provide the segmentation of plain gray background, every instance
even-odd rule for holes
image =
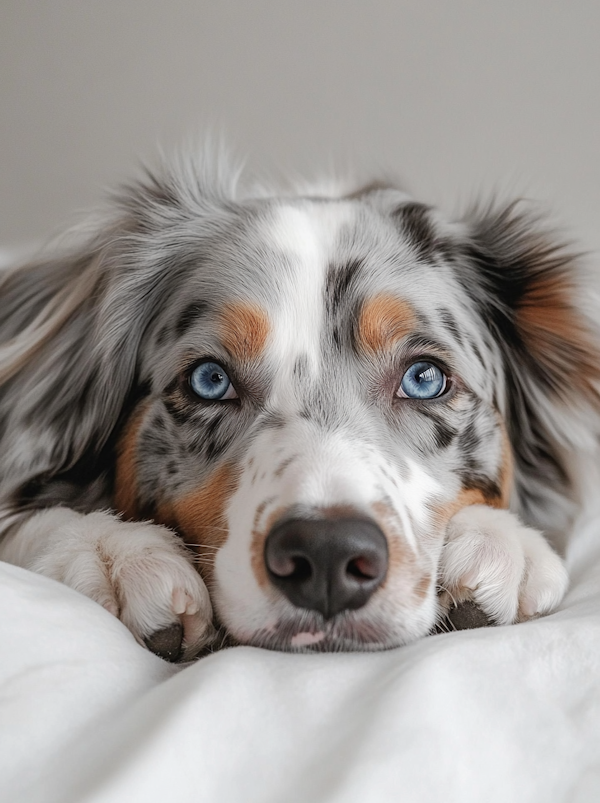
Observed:
[[[334,166],[341,173],[351,168],[360,179],[391,172],[417,196],[451,210],[494,190],[541,199],[587,248],[600,249],[600,161],[597,157],[600,139],[600,2],[539,0],[293,0],[0,0],[0,243],[8,246],[47,238],[82,209],[101,200],[105,189],[134,173],[140,159],[151,160],[159,144],[166,150],[211,130],[222,133],[237,152],[247,156],[251,169],[319,175]]]

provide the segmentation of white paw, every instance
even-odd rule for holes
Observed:
[[[439,585],[443,589],[442,604],[455,603],[471,598],[494,623],[503,624],[521,621],[551,612],[561,601],[567,589],[568,577],[563,561],[552,549],[541,533],[521,524],[516,516],[505,510],[499,510],[481,505],[474,505],[463,509],[450,520],[440,568]]]
[[[124,522],[112,515],[104,512],[82,515],[66,509],[56,508],[36,515],[26,525],[27,529],[38,529],[43,522],[47,547],[28,568],[64,583],[99,603],[116,616],[128,627],[139,642],[168,660],[185,660],[191,658],[214,637],[210,597],[202,579],[193,566],[193,558],[180,542],[176,535],[164,527],[150,524]]]

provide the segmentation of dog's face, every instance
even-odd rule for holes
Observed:
[[[6,515],[63,504],[88,512],[111,506],[132,519],[152,519],[175,528],[195,551],[219,619],[238,642],[283,649],[381,649],[427,634],[436,621],[438,569],[449,519],[466,505],[509,506],[536,527],[558,526],[569,504],[568,451],[594,440],[598,425],[600,375],[597,340],[578,299],[579,263],[531,216],[515,205],[476,210],[455,223],[389,187],[334,198],[239,195],[211,166],[202,173],[191,163],[126,189],[86,243],[18,270],[4,281],[0,414],[4,454],[0,469]]]
[[[436,575],[446,523],[461,507],[475,502],[507,507],[512,479],[511,451],[503,423],[498,347],[486,332],[474,303],[457,276],[451,260],[459,254],[460,227],[448,225],[398,193],[386,192],[366,199],[255,201],[238,208],[196,252],[185,244],[186,268],[157,314],[143,342],[140,375],[151,391],[136,407],[121,436],[116,487],[117,506],[134,516],[147,516],[176,527],[196,550],[219,618],[238,642],[288,649],[314,644],[323,649],[381,649],[427,634],[437,615]],[[180,262],[174,241],[168,258]]]

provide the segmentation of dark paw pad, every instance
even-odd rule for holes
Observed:
[[[442,621],[437,626],[435,632],[439,633],[459,630],[480,628],[492,625],[483,611],[473,601],[463,601],[458,606],[450,608]]]
[[[179,622],[155,632],[144,640],[145,644],[149,650],[165,660],[172,662],[178,661],[182,653],[183,627]]]

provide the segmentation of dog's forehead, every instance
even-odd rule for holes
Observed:
[[[446,237],[445,251],[436,252],[431,243],[447,234],[451,227],[424,207],[417,212],[405,213],[403,203],[386,208],[355,199],[303,199],[272,199],[239,205],[229,224],[205,242],[165,312],[166,329],[175,335],[181,355],[179,362],[204,355],[254,364],[264,360],[280,368],[301,365],[303,375],[316,375],[351,343],[370,358],[378,352],[389,352],[401,338],[417,333],[453,348],[462,341],[458,329],[468,330],[471,342],[480,339],[475,318],[467,310],[471,303],[446,256],[453,237]],[[467,373],[483,374],[471,358],[470,348],[454,348]],[[482,377],[472,376],[475,385],[482,384]]]
[[[264,210],[258,207],[254,215],[248,218],[243,231],[248,248],[244,270],[257,293],[264,296],[273,309],[280,310],[282,300],[294,304],[309,296],[322,307],[338,273],[346,279],[344,290],[359,295],[376,294],[380,292],[414,293],[413,273],[418,259],[407,232],[395,216],[382,213],[371,205],[353,200],[325,200],[315,201],[303,200],[272,203]],[[348,280],[348,266],[352,267],[352,284]]]
[[[194,283],[198,284],[197,293],[215,309],[250,304],[265,315],[273,329],[274,341],[282,352],[292,344],[295,350],[312,349],[319,338],[325,317],[343,302],[356,302],[383,296],[396,297],[414,308],[428,308],[457,290],[444,267],[424,259],[414,241],[414,234],[399,217],[381,211],[372,205],[355,200],[296,200],[257,202],[245,209],[219,238],[213,240],[194,276],[181,293],[181,301],[191,293]],[[351,317],[357,310],[347,307],[346,311]]]

